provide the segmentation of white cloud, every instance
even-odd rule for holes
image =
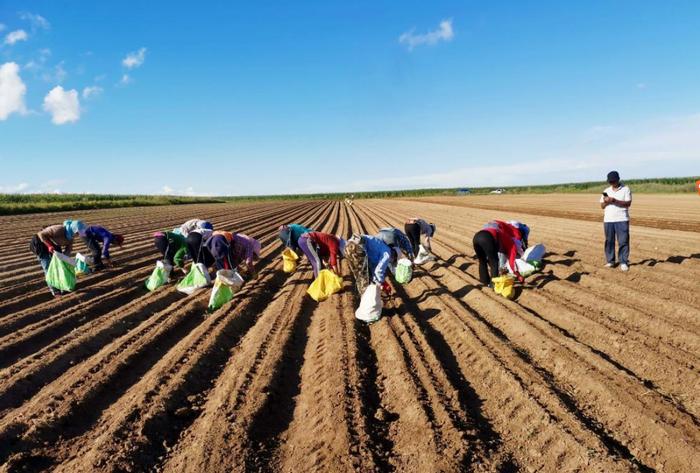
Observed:
[[[122,61],[122,65],[128,69],[131,69],[139,67],[144,63],[147,49],[144,46],[137,51],[129,53]]]
[[[7,194],[17,193],[21,193],[28,189],[30,185],[25,182],[23,182],[15,185],[4,186],[0,186],[0,193]]]
[[[127,75],[126,73],[124,74],[123,74],[118,84],[119,85],[123,86],[127,85],[132,82],[132,80],[128,73]]]
[[[67,123],[76,122],[80,117],[80,105],[77,91],[73,89],[66,91],[60,86],[56,86],[45,96],[43,106],[44,110],[48,111],[52,116],[52,122],[57,125],[61,125]]]
[[[6,29],[6,25],[2,23],[0,23],[0,32],[5,30]]]
[[[26,110],[24,99],[26,92],[26,86],[19,75],[19,66],[13,62],[9,62],[0,66],[0,121],[6,120],[10,114],[14,113],[25,114]]]
[[[413,50],[415,47],[423,45],[434,45],[441,41],[449,42],[453,39],[454,35],[452,24],[452,19],[447,19],[440,22],[438,29],[422,34],[415,34],[413,30],[403,33],[399,38],[399,43],[406,45],[409,51]]]
[[[4,45],[12,45],[20,41],[25,41],[28,39],[28,35],[25,30],[20,29],[11,32],[6,35],[4,41]]]
[[[23,20],[30,22],[31,26],[33,30],[42,29],[47,30],[50,28],[50,24],[45,18],[40,15],[27,12],[20,12],[19,17]]]
[[[167,185],[164,185],[162,188],[162,193],[165,194],[172,194],[174,191],[175,190],[171,187]]]
[[[89,86],[84,88],[82,92],[82,95],[83,99],[89,99],[94,98],[98,96],[102,93],[104,89],[102,87],[94,85],[95,86]]]
[[[643,90],[647,88],[647,84],[642,82],[638,83],[636,84],[637,89]]]

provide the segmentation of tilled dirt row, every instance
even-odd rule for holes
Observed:
[[[432,208],[431,218],[445,234],[438,235],[436,246],[445,259],[431,268],[429,283],[416,296],[438,290],[440,304],[452,298],[481,321],[522,359],[521,363],[532,365],[541,379],[538,384],[547,385],[584,427],[596,435],[612,454],[626,458],[640,469],[669,469],[673,471],[687,471],[698,458],[697,386],[698,378],[694,360],[698,345],[696,337],[691,336],[690,352],[667,346],[655,351],[655,344],[642,345],[643,338],[637,338],[637,347],[626,339],[636,334],[626,331],[612,339],[609,329],[586,320],[592,310],[575,311],[563,306],[560,294],[548,295],[554,286],[576,287],[576,282],[558,276],[544,287],[524,289],[517,302],[506,301],[487,290],[478,289],[478,271],[473,259],[463,254],[473,252],[463,235],[472,235],[484,221],[474,222],[471,215],[460,216],[454,210],[439,212]],[[401,226],[408,214],[400,204],[384,203],[363,210],[380,226],[390,223]],[[594,308],[593,313],[607,314],[605,300],[595,293],[588,296],[575,294]],[[633,294],[617,302],[635,312],[636,301]],[[674,340],[676,331],[666,331],[657,336],[662,341]],[[410,297],[413,283],[406,288]],[[430,318],[432,323],[444,317]],[[651,326],[651,332],[660,327]]]
[[[130,245],[114,251],[119,267],[79,280],[79,290],[56,301],[48,296],[39,266],[22,241],[39,227],[68,218],[68,214],[0,218],[16,232],[5,244],[22,253],[0,252],[0,272],[9,276],[0,293],[0,471],[601,471],[691,471],[700,461],[699,410],[700,302],[690,279],[700,276],[696,233],[633,226],[633,268],[628,275],[601,268],[599,225],[589,222],[420,202],[360,201],[353,206],[332,202],[193,206],[84,212],[71,215],[125,233]],[[277,225],[293,221],[346,237],[353,233],[374,233],[386,224],[402,227],[406,217],[419,215],[438,224],[434,247],[439,260],[416,270],[414,280],[387,299],[383,319],[369,327],[353,319],[359,300],[348,268],[343,265],[344,291],[319,304],[305,295],[313,274],[305,259],[293,275],[282,273]],[[211,219],[216,227],[244,231],[264,244],[258,274],[222,309],[206,314],[207,290],[186,298],[171,286],[149,294],[142,286],[157,257],[149,235],[155,230],[171,228],[192,217]],[[470,236],[494,217],[522,219],[533,227],[532,242],[544,242],[548,249],[544,273],[533,276],[512,302],[480,286]]]

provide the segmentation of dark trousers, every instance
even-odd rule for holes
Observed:
[[[162,255],[164,263],[174,267],[174,257],[177,251],[175,247],[170,245],[166,237],[164,236],[158,236],[154,238],[154,242],[155,246]]]
[[[479,263],[479,271],[480,281],[485,285],[490,283],[491,279],[499,276],[499,268],[498,245],[493,236],[487,231],[483,230],[476,233],[473,238],[473,244]],[[490,268],[490,277],[489,275]]]
[[[214,264],[214,258],[208,249],[203,243],[203,237],[201,233],[196,232],[192,232],[188,234],[186,241],[189,255],[193,262],[198,263],[203,263],[208,268]]]
[[[608,222],[604,223],[605,243],[605,255],[608,263],[615,263],[615,242],[617,238],[618,248],[619,263],[627,265],[629,264],[629,221],[626,222]]]
[[[411,244],[414,256],[418,256],[420,241],[421,230],[420,225],[412,223],[406,223],[404,229],[405,227],[405,232]]]
[[[93,265],[95,269],[100,269],[104,268],[101,258],[101,254],[102,250],[99,240],[95,238],[90,237],[83,239],[87,247],[90,251],[93,259]]]

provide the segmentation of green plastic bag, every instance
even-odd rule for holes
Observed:
[[[401,258],[398,262],[396,266],[395,277],[397,283],[402,284],[406,284],[410,282],[412,278],[412,266],[411,261],[405,258]]]
[[[177,290],[186,294],[190,295],[197,290],[208,286],[212,283],[207,269],[201,262],[196,264],[193,264],[189,272],[181,282],[177,285]]]
[[[149,291],[153,291],[158,288],[162,286],[168,282],[170,270],[162,261],[158,261],[154,270],[151,275],[146,281],[145,286]]]
[[[46,281],[49,286],[64,291],[74,291],[76,284],[75,266],[70,262],[72,259],[56,252],[54,252],[46,274]]]
[[[233,289],[229,286],[217,279],[214,284],[211,295],[209,300],[208,309],[211,312],[216,310],[221,307],[232,299],[234,294]]]

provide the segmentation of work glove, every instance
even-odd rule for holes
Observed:
[[[55,250],[53,246],[53,245],[47,243],[46,246],[48,250],[49,254],[53,254]]]
[[[382,292],[386,293],[387,295],[391,295],[392,293],[392,288],[389,284],[389,283],[385,281],[381,283],[381,288]]]

